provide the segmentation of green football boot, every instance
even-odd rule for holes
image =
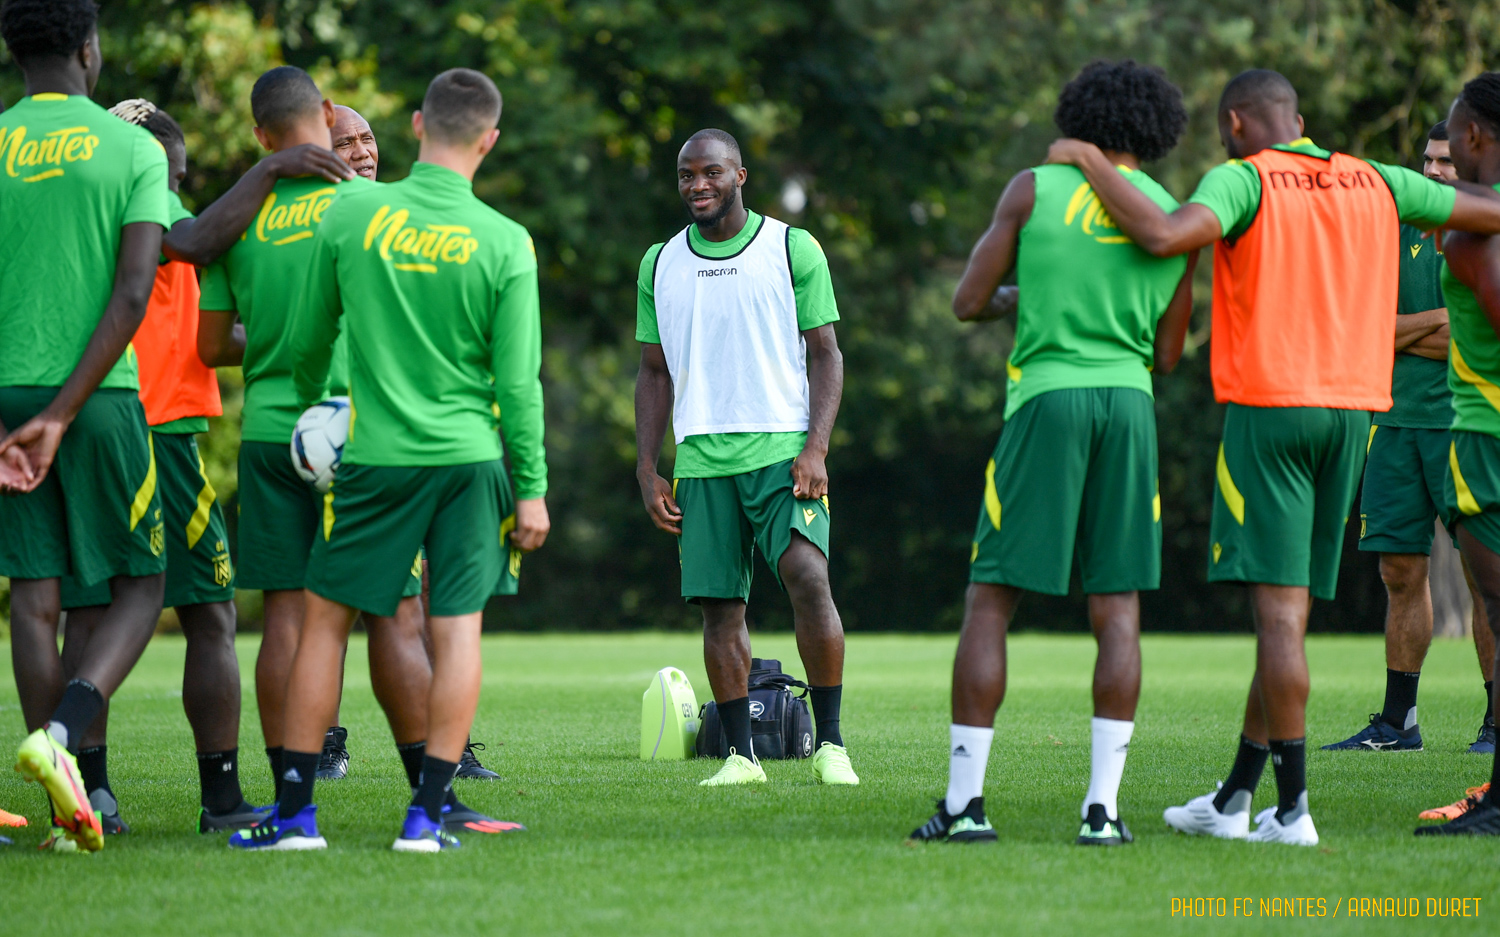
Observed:
[[[819,784],[857,786],[861,781],[853,769],[845,746],[824,742],[812,757],[812,768],[814,777]]]
[[[709,778],[699,782],[700,786],[707,787],[766,783],[767,777],[762,767],[755,761],[738,754],[735,748],[730,748],[730,754],[716,774]]]

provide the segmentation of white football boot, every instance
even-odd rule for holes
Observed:
[[[1191,835],[1206,835],[1229,839],[1245,839],[1249,834],[1249,813],[1251,802],[1251,792],[1242,790],[1237,792],[1227,801],[1225,812],[1220,812],[1214,804],[1217,791],[1192,799],[1185,806],[1167,808],[1163,815],[1165,822],[1176,831]]]
[[[1299,796],[1296,808],[1281,819],[1276,818],[1276,808],[1268,808],[1257,815],[1257,829],[1248,836],[1248,841],[1278,843],[1303,846],[1316,846],[1319,842],[1319,837],[1308,809],[1307,791],[1303,791]]]

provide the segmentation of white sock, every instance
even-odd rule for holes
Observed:
[[[1090,804],[1102,804],[1109,818],[1118,819],[1117,797],[1134,725],[1133,721],[1123,721],[1094,717],[1091,721],[1092,746],[1091,751],[1092,770],[1089,788],[1081,809],[1081,816],[1087,818],[1087,809]]]
[[[57,721],[53,720],[48,722],[46,728],[48,732],[58,744],[66,748],[69,741],[69,733],[65,725]]]
[[[946,810],[951,815],[957,815],[962,812],[973,798],[981,796],[994,729],[956,724],[950,724],[950,778],[946,798]]]

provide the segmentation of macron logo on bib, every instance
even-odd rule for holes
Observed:
[[[707,278],[738,275],[738,268],[710,268],[697,270],[696,274],[698,278]]]

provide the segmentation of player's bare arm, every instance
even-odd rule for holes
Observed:
[[[1438,308],[1398,317],[1395,329],[1395,348],[1397,352],[1410,351],[1411,347],[1440,329],[1446,328],[1448,321],[1447,308]]]
[[[0,495],[22,493],[28,490],[34,475],[24,449],[17,447],[13,447],[0,456]],[[0,420],[0,440],[8,434],[3,422]]]
[[[543,545],[550,531],[550,519],[544,497],[520,499],[516,502],[516,527],[510,536],[511,545],[521,552],[526,553],[534,551]]]
[[[830,323],[801,333],[807,346],[807,359],[810,400],[809,430],[804,448],[790,466],[794,482],[793,495],[799,499],[820,499],[828,494],[828,476],[825,462],[834,422],[840,405],[843,385],[843,357],[837,346],[834,326]]]
[[[1059,139],[1050,146],[1047,163],[1073,165],[1080,169],[1117,226],[1139,246],[1158,257],[1169,257],[1211,245],[1221,237],[1220,223],[1214,212],[1205,206],[1189,203],[1168,214],[1120,174],[1101,150],[1093,144],[1074,139]]]
[[[122,226],[112,294],[79,362],[48,407],[0,441],[0,457],[15,447],[23,451],[33,471],[32,479],[22,491],[33,491],[46,477],[63,436],[81,408],[119,359],[142,322],[155,279],[162,234],[161,226],[149,221]]]
[[[1013,312],[1019,295],[1014,291],[1002,298],[998,294],[1001,281],[1014,268],[1019,231],[1029,219],[1035,202],[1035,178],[1029,169],[1014,176],[998,201],[991,224],[976,244],[955,292],[953,303],[954,315],[961,321],[977,321],[997,318],[1006,313],[1006,303]]]
[[[1451,183],[1457,190],[1453,211],[1448,221],[1443,227],[1448,230],[1469,232],[1483,235],[1500,234],[1500,195],[1490,187],[1457,179]],[[1447,238],[1442,241],[1442,250],[1447,251]]]
[[[1158,323],[1153,348],[1153,371],[1158,374],[1167,374],[1173,372],[1180,359],[1193,312],[1192,280],[1198,259],[1198,251],[1188,253],[1186,268],[1167,309]]]
[[[1450,233],[1445,239],[1445,257],[1450,269],[1458,280],[1473,291],[1492,329],[1500,335],[1500,238],[1486,237],[1465,233]]]
[[[680,536],[682,513],[672,494],[672,484],[658,474],[657,466],[673,400],[671,377],[661,345],[657,343],[643,343],[641,363],[636,385],[635,404],[636,430],[638,456],[637,477],[646,509],[657,528]]]
[[[203,364],[210,367],[240,366],[243,362],[246,343],[245,330],[235,311],[200,310],[197,338],[197,353]]]
[[[176,224],[163,240],[163,253],[171,259],[205,267],[227,251],[248,228],[278,179],[307,176],[320,176],[335,183],[354,177],[355,173],[335,152],[313,144],[302,144],[267,156],[251,169],[225,194],[209,206],[195,219],[186,219]]]

